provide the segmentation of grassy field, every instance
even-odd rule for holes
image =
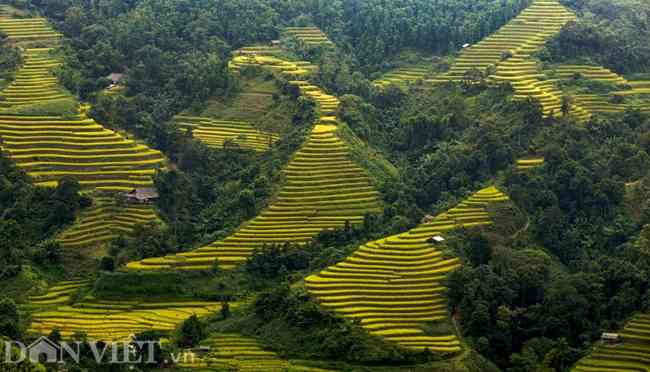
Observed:
[[[431,221],[405,233],[364,244],[347,259],[305,279],[310,294],[318,299],[322,305],[347,318],[354,319],[371,334],[385,338],[407,348],[444,353],[456,353],[461,351],[461,345],[454,331],[436,335],[427,334],[422,327],[428,324],[446,322],[448,318],[446,303],[444,296],[446,274],[460,266],[460,261],[454,257],[446,257],[439,246],[434,245],[428,240],[433,236],[442,235],[451,230],[492,224],[488,208],[489,204],[507,201],[508,197],[492,186],[480,191],[450,210],[437,216]]]

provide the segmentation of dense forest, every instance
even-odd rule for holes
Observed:
[[[59,82],[75,99],[92,104],[88,115],[102,125],[162,152],[169,165],[156,171],[152,181],[160,197],[153,204],[161,222],[137,225],[131,235],[122,234],[81,260],[83,253],[66,251],[55,238],[95,203],[75,177],[62,177],[54,188],[41,187],[4,152],[0,152],[0,288],[0,338],[30,340],[28,296],[10,285],[34,276],[43,281],[69,280],[82,271],[62,258],[67,254],[96,272],[87,286],[70,296],[70,304],[121,301],[214,301],[221,309],[205,317],[192,316],[167,333],[143,332],[137,338],[170,339],[170,350],[158,351],[156,366],[138,365],[140,371],[168,371],[164,353],[198,347],[216,334],[239,334],[259,340],[285,360],[326,361],[316,366],[348,371],[492,371],[527,372],[568,371],[593,349],[603,332],[621,330],[635,313],[650,313],[650,120],[642,84],[638,105],[581,120],[570,111],[575,97],[562,97],[560,114],[545,115],[543,104],[532,98],[522,99],[515,85],[489,79],[490,71],[471,70],[460,80],[430,85],[421,79],[406,85],[377,86],[372,80],[396,66],[406,65],[405,55],[429,66],[427,70],[442,74],[464,48],[495,32],[533,2],[527,0],[335,1],[283,0],[11,0],[16,9],[45,16],[63,36],[55,55],[63,62],[53,70]],[[508,195],[507,209],[488,211],[496,223],[441,232],[447,240],[433,255],[458,261],[457,268],[439,280],[446,288],[442,306],[451,320],[426,322],[426,333],[458,335],[465,352],[458,354],[404,348],[367,332],[362,315],[352,320],[321,304],[309,290],[307,278],[319,272],[333,276],[346,257],[378,256],[381,263],[349,276],[387,275],[388,255],[375,246],[356,256],[359,246],[406,232],[454,208],[478,190],[494,185]],[[158,260],[226,239],[280,199],[295,156],[317,125],[336,120],[336,132],[376,189],[381,207],[339,227],[320,231],[303,244],[280,241],[256,248],[242,265],[230,271],[217,260],[199,272],[167,271],[149,273],[126,270],[125,264],[144,259]],[[534,54],[535,63],[601,65],[640,82],[650,73],[650,9],[643,1],[562,0],[578,16]],[[200,141],[192,130],[180,130],[171,119],[178,114],[213,112],[235,102],[253,111],[244,98],[266,96],[274,106],[258,119],[274,129],[278,139],[263,153],[225,145],[218,149]],[[318,70],[305,80],[338,100],[333,120],[288,77],[261,67],[248,67],[234,73],[231,62],[242,46],[271,45],[290,26],[318,26],[333,43],[334,47],[293,45],[280,56],[289,60],[307,60]],[[23,62],[20,51],[2,34],[0,76],[8,86]],[[516,167],[518,159],[543,158],[542,165],[523,171]],[[112,73],[125,74],[118,94],[108,94]],[[77,371],[98,370],[87,351]],[[54,107],[61,117],[70,117],[71,107]],[[625,99],[608,97],[606,103],[621,104]],[[499,63],[512,59],[512,52],[504,52]],[[60,341],[62,335],[55,329],[49,337]],[[585,86],[602,88],[605,84],[585,82]],[[110,371],[126,371],[128,367],[110,366]],[[574,75],[568,84],[586,78]]]

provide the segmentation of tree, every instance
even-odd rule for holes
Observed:
[[[18,340],[21,336],[22,332],[20,328],[21,320],[17,307],[14,301],[4,297],[0,299],[0,336],[5,336],[13,340]]]
[[[492,256],[491,249],[488,239],[478,232],[469,232],[464,240],[465,242],[463,249],[464,253],[469,260],[472,266],[478,266],[487,264]]]
[[[105,271],[113,272],[115,269],[115,261],[114,257],[106,256],[101,259],[100,266],[100,270]]]
[[[199,341],[204,338],[204,326],[196,315],[192,315],[192,316],[183,322],[180,329],[180,334],[179,345],[185,347],[191,347],[197,345]]]

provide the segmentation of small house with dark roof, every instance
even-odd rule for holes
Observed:
[[[149,203],[158,199],[159,195],[155,188],[137,188],[126,194],[127,200],[134,202],[141,203]]]
[[[621,338],[619,334],[615,333],[602,333],[601,337],[601,341],[606,344],[611,345],[617,344],[621,342]]]

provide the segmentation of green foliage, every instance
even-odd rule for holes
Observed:
[[[10,44],[8,40],[4,34],[0,34],[0,78],[7,80],[13,79],[13,75],[15,70],[19,67],[22,62],[22,57],[18,49],[14,45]]]
[[[398,170],[380,153],[358,138],[352,130],[346,124],[342,123],[337,127],[337,135],[346,142],[348,143],[351,150],[351,157],[369,173],[376,182],[381,183],[388,182],[398,177]]]
[[[20,271],[22,265],[32,258],[43,263],[57,263],[58,250],[55,243],[50,242],[39,245],[40,242],[52,236],[65,225],[72,223],[83,199],[79,194],[80,187],[77,181],[71,178],[62,178],[56,188],[47,188],[35,187],[30,183],[30,179],[7,159],[4,154],[0,153],[0,217],[0,278],[4,279],[17,275]]]
[[[22,334],[20,316],[16,305],[13,300],[6,298],[0,298],[0,336],[4,336],[12,340],[18,340]]]
[[[571,61],[592,62],[598,65],[603,65],[619,73],[650,72],[650,50],[646,41],[650,38],[650,25],[647,17],[639,16],[648,10],[645,3],[637,1],[615,0],[562,0],[561,2],[575,10],[580,16],[578,22],[570,24],[548,45],[547,51],[541,54],[545,59],[555,62]]]
[[[154,297],[179,297],[187,293],[186,286],[188,279],[181,274],[177,273],[118,273],[102,272],[95,283],[94,290],[94,295],[98,298],[114,299]]]
[[[205,333],[204,329],[205,327],[196,315],[192,315],[192,316],[183,322],[179,330],[179,346],[186,347],[192,347],[197,345],[200,340],[204,338]]]

